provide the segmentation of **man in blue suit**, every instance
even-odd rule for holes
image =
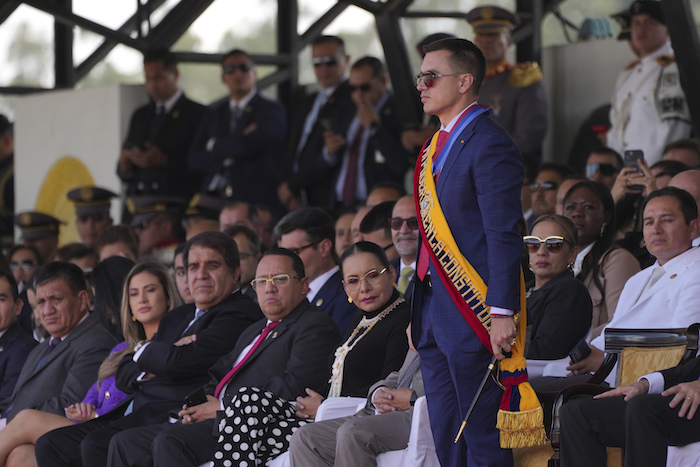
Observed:
[[[283,154],[286,135],[286,114],[282,105],[263,97],[256,88],[257,75],[251,58],[245,51],[234,49],[225,55],[222,62],[222,81],[228,87],[230,96],[212,105],[202,122],[193,141],[188,157],[188,165],[191,170],[203,174],[202,192],[209,192],[225,198],[266,206],[279,214],[282,208],[276,196],[276,189],[282,178],[281,169],[284,163]]]
[[[520,188],[523,180],[522,158],[510,136],[488,116],[490,111],[476,104],[479,88],[485,74],[485,60],[481,51],[468,40],[449,38],[424,46],[426,53],[416,82],[425,112],[437,116],[441,123],[441,133],[434,152],[431,180],[416,176],[416,194],[436,182],[431,201],[440,205],[446,223],[435,228],[454,238],[454,249],[469,262],[488,288],[480,315],[468,308],[466,315],[460,295],[453,301],[447,280],[424,237],[422,242],[416,273],[422,281],[414,292],[414,331],[421,359],[428,403],[438,457],[442,466],[508,466],[513,464],[511,451],[500,448],[496,420],[502,391],[493,380],[489,380],[459,443],[452,443],[493,354],[501,360],[510,347],[517,330],[512,314],[520,308],[519,281],[521,242],[516,223],[521,216]],[[427,220],[432,208],[424,202],[419,205],[419,220],[424,226]],[[483,323],[473,320],[480,316],[491,323],[490,333],[486,333]]]

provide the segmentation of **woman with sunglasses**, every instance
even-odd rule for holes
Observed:
[[[563,204],[563,215],[572,221],[577,231],[580,250],[574,262],[573,270],[576,278],[582,281],[587,288],[593,303],[593,315],[589,340],[600,335],[603,327],[612,319],[621,291],[629,278],[641,270],[639,264],[632,254],[615,244],[616,225],[615,206],[609,190],[602,184],[590,181],[583,181],[572,186],[565,196]]]
[[[586,287],[579,281],[574,278],[571,269],[578,252],[578,236],[573,224],[569,219],[553,214],[539,217],[532,226],[532,235],[522,237],[529,256],[529,266],[535,277],[533,281],[527,285],[527,294],[528,336],[526,344],[526,359],[553,360],[566,357],[579,341],[585,337],[590,326],[592,313],[592,303]]]
[[[0,433],[0,466],[25,465],[36,465],[34,446],[38,438],[52,430],[91,420],[109,412],[128,396],[116,387],[115,377],[118,366],[124,356],[133,352],[134,347],[139,341],[151,338],[157,330],[160,322],[167,312],[180,305],[179,295],[168,271],[162,264],[153,262],[139,264],[133,267],[126,278],[123,288],[121,306],[121,323],[124,341],[113,348],[110,354],[103,362],[98,371],[98,378],[82,401],[65,408],[65,416],[29,409],[21,411]]]
[[[29,335],[33,335],[32,317],[32,309],[27,298],[27,285],[34,272],[40,264],[39,253],[34,247],[26,245],[15,245],[8,251],[9,264],[11,271],[17,282],[19,297],[23,302],[23,307],[18,318],[18,322],[21,328]]]
[[[350,301],[356,305],[358,310],[341,346],[336,349],[329,362],[331,369],[330,389],[327,397],[350,396],[365,397],[371,385],[388,374],[400,368],[408,350],[406,330],[409,322],[409,305],[394,287],[395,273],[381,247],[373,243],[362,241],[349,246],[341,257],[341,267],[344,287]],[[292,433],[300,426],[314,419],[318,408],[324,397],[307,387],[307,397],[297,397],[295,409],[288,402],[268,393],[255,391],[255,395],[236,395],[227,409],[226,425],[221,429],[215,456],[215,466],[224,465],[231,455],[250,461],[250,465],[265,465],[272,459],[287,450]],[[267,405],[277,404],[281,411],[286,410],[297,415],[283,421],[273,420],[263,428],[256,426],[256,430],[265,432],[255,438],[243,439],[241,433],[249,433],[252,429],[243,430],[240,423],[234,421],[242,413],[257,413],[260,403]]]

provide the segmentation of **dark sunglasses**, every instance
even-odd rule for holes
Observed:
[[[422,72],[416,75],[416,86],[418,86],[422,83],[428,88],[432,87],[435,79],[440,77],[455,76],[459,76],[465,73],[437,74],[433,72],[429,71],[427,72]]]
[[[356,85],[349,85],[349,90],[350,88],[351,93],[356,91],[359,90],[362,92],[366,92],[370,91],[371,87],[371,83],[362,83],[364,84]]]
[[[532,193],[533,193],[539,190],[537,189],[541,189],[544,191],[555,190],[558,188],[558,184],[557,184],[553,182],[543,182],[541,183],[536,183],[530,184],[529,188]]]
[[[339,62],[338,58],[335,56],[328,56],[324,57],[317,57],[313,58],[312,62],[314,66],[315,67],[319,67],[323,65],[330,66],[328,67],[336,66]]]
[[[18,262],[16,261],[10,262],[10,268],[13,272],[14,271],[21,267],[22,269],[26,271],[36,267],[36,265],[33,261],[29,260],[23,260],[25,261]]]
[[[412,230],[418,230],[419,226],[418,221],[416,217],[406,218],[406,219],[399,217],[394,217],[389,219],[391,229],[396,230],[400,230],[405,221],[409,229]]]
[[[250,64],[244,63],[245,64],[235,65],[224,65],[223,68],[223,73],[226,74],[231,74],[235,72],[237,70],[239,70],[244,73],[248,72],[252,70],[252,66]]]
[[[619,173],[619,169],[611,164],[603,164],[593,163],[586,165],[586,176],[590,178],[594,176],[599,171],[602,176],[610,176]]]
[[[569,243],[564,237],[558,236],[550,236],[543,239],[536,236],[523,236],[523,243],[530,252],[537,252],[543,243],[549,252],[555,253],[560,251],[564,243],[564,242]]]

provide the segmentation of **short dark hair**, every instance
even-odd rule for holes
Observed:
[[[574,173],[574,171],[570,166],[563,164],[555,162],[546,162],[541,164],[537,173],[538,174],[546,170],[553,171],[557,173],[561,176],[562,180],[568,176]]]
[[[375,184],[371,189],[368,194],[368,195],[376,190],[381,189],[392,189],[396,191],[399,196],[399,198],[405,196],[407,193],[405,188],[400,184],[395,182],[389,181],[382,181]]]
[[[186,269],[188,269],[188,257],[190,249],[194,246],[198,246],[211,249],[222,255],[229,270],[232,274],[240,265],[240,259],[237,245],[233,239],[222,232],[214,231],[205,231],[194,236],[187,242],[183,252],[183,263]]]
[[[49,263],[37,269],[34,275],[34,290],[36,291],[38,287],[44,284],[57,279],[63,280],[75,297],[80,291],[86,291],[86,283],[84,273],[79,267],[72,263],[62,262],[58,262]]]
[[[174,54],[165,48],[157,48],[155,49],[149,50],[144,53],[143,62],[144,64],[151,63],[159,61],[163,61],[163,67],[170,70],[175,69],[177,65],[177,60]]]
[[[178,255],[183,253],[185,248],[187,244],[187,242],[180,242],[175,249],[173,257],[177,257]]]
[[[684,163],[679,161],[673,160],[660,160],[653,164],[649,169],[658,169],[662,170],[655,177],[664,176],[664,175],[672,177],[682,172],[691,169]]]
[[[235,48],[225,53],[222,58],[221,63],[223,64],[224,62],[228,57],[237,56],[241,55],[246,57],[251,63],[253,63],[249,53],[241,49]]]
[[[12,273],[1,268],[0,269],[0,279],[5,278],[9,284],[10,288],[10,293],[12,297],[13,301],[17,301],[19,297],[17,281]]]
[[[34,256],[37,266],[41,264],[41,258],[38,251],[34,246],[30,245],[21,244],[17,244],[12,246],[8,252],[7,256],[7,260],[10,261],[12,257],[17,251],[26,250],[30,251]]]
[[[371,56],[364,56],[356,61],[351,67],[351,69],[358,69],[364,67],[368,67],[371,69],[373,78],[382,78],[385,74],[385,69],[383,63],[378,58]]]
[[[416,45],[417,48],[422,51],[426,45],[430,44],[438,40],[449,38],[453,38],[456,37],[452,34],[446,33],[434,33],[424,37]]]
[[[232,201],[224,206],[221,211],[228,209],[234,209],[243,206],[247,208],[247,218],[253,225],[257,225],[259,222],[259,218],[257,213],[257,209],[256,209],[249,203],[242,201]]]
[[[624,164],[623,160],[621,156],[618,152],[611,148],[606,146],[602,146],[592,151],[589,155],[594,154],[608,155],[614,157],[615,163],[614,165],[619,169],[623,169],[622,168]]]
[[[485,76],[486,64],[485,58],[481,50],[473,43],[467,39],[455,38],[446,38],[435,41],[422,47],[426,54],[433,51],[445,50],[451,53],[448,64],[452,72],[459,73],[470,73],[474,78],[474,82],[472,86],[474,95],[478,94],[480,88]]]
[[[95,250],[98,255],[103,247],[121,242],[125,244],[134,255],[135,258],[138,258],[139,240],[132,228],[126,225],[114,225],[108,227],[98,235],[95,245]]]
[[[696,168],[700,167],[700,141],[696,139],[691,138],[687,138],[672,142],[665,146],[662,153],[664,155],[669,151],[675,149],[685,149],[694,151],[697,155],[697,166],[691,168]]]
[[[326,43],[333,43],[339,46],[342,52],[345,53],[345,44],[343,39],[337,36],[331,35],[322,35],[313,40],[311,44],[312,47],[318,45]]]
[[[233,239],[236,235],[243,234],[248,240],[251,245],[252,251],[253,249],[253,254],[257,255],[261,250],[261,245],[260,240],[257,234],[253,230],[246,226],[242,225],[234,225],[226,228],[223,233],[227,235]]]
[[[389,219],[392,215],[393,209],[397,201],[385,201],[371,208],[362,220],[360,224],[360,232],[364,234],[380,230],[384,231],[385,235],[391,238],[391,229]]]
[[[326,239],[330,240],[332,244],[331,250],[335,260],[337,260],[335,249],[335,228],[333,218],[321,208],[315,207],[308,207],[296,211],[290,212],[281,219],[275,228],[275,238],[279,238],[284,235],[299,229],[305,232],[310,242],[316,243]]]
[[[344,261],[349,257],[358,253],[368,253],[372,254],[378,258],[383,267],[388,267],[390,263],[382,247],[374,243],[366,241],[360,241],[349,246],[343,253],[340,259],[340,263],[341,275]]]
[[[285,256],[291,259],[292,266],[297,275],[301,278],[305,277],[305,270],[304,265],[300,257],[293,252],[287,249],[279,247],[273,247],[266,251],[262,256],[263,258],[267,256]]]
[[[698,218],[698,207],[693,197],[687,191],[674,187],[668,186],[654,191],[648,195],[643,204],[642,211],[643,213],[650,200],[665,196],[675,197],[679,202],[681,211],[687,224],[691,221]]]
[[[78,248],[73,249],[67,253],[64,260],[69,263],[71,260],[82,259],[91,256],[95,259],[95,263],[97,260],[94,249],[87,247],[83,246]]]

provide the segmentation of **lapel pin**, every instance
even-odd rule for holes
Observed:
[[[461,140],[460,143],[463,144],[466,142],[463,140]]]
[[[316,301],[315,306],[320,307],[324,302],[325,301],[321,298]]]
[[[278,332],[276,331],[274,331],[271,337],[273,339],[277,338],[278,334]]]
[[[675,279],[677,276],[677,274],[672,274],[670,277],[670,279]]]

